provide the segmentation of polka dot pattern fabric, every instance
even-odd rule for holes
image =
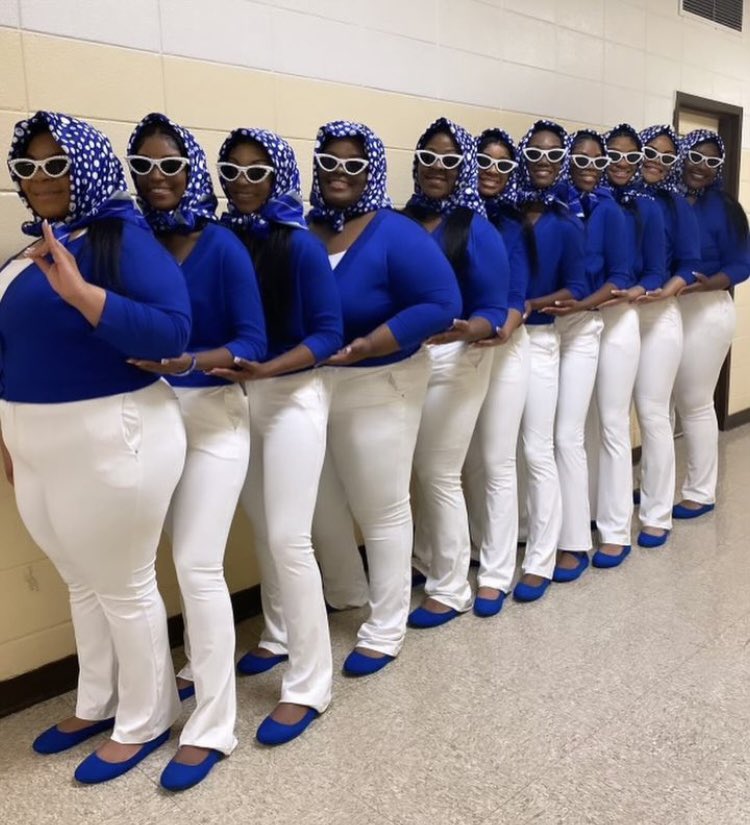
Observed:
[[[108,138],[88,123],[65,114],[40,110],[30,118],[15,123],[8,160],[24,157],[31,137],[38,132],[47,130],[71,161],[70,172],[70,198],[68,215],[61,221],[53,225],[54,233],[61,237],[100,218],[114,216],[139,222],[129,194],[122,165],[116,155]],[[42,219],[34,210],[21,190],[19,179],[10,171],[21,199],[34,216],[34,220],[24,223],[22,229],[24,233],[35,236],[41,235]]]
[[[609,182],[609,186],[615,199],[621,204],[627,204],[632,202],[638,197],[651,197],[644,189],[641,170],[642,166],[642,160],[637,166],[635,173],[626,186],[614,186]],[[627,123],[621,123],[608,131],[604,136],[605,144],[609,144],[610,140],[618,136],[624,136],[632,139],[640,151],[643,145],[642,141],[638,132],[633,126]]]
[[[268,154],[274,169],[274,175],[272,189],[269,197],[257,213],[245,214],[238,210],[229,198],[226,181],[221,180],[221,184],[228,201],[228,210],[221,217],[222,223],[233,228],[244,228],[255,234],[266,235],[272,223],[307,229],[301,192],[300,172],[294,152],[290,144],[274,132],[258,128],[239,128],[232,131],[224,142],[219,152],[219,162],[226,161],[231,150],[237,143],[244,141],[252,141],[261,145]]]
[[[154,232],[188,234],[199,229],[207,222],[217,220],[215,213],[218,203],[215,196],[205,153],[191,132],[160,113],[150,113],[135,128],[130,137],[127,150],[128,155],[140,153],[136,150],[143,132],[150,124],[159,124],[179,137],[186,149],[186,156],[189,160],[187,185],[180,202],[175,209],[169,211],[155,210],[139,196],[138,202],[146,219]]]
[[[517,170],[518,191],[517,198],[517,203],[540,202],[547,206],[558,203],[566,206],[559,184],[565,175],[565,161],[562,163],[557,177],[550,186],[542,189],[536,187],[531,180],[526,159],[523,154],[524,149],[528,146],[530,140],[538,131],[547,130],[552,131],[560,137],[563,148],[567,143],[568,135],[565,129],[554,121],[540,119],[533,124],[518,144],[519,166]]]
[[[483,215],[486,214],[484,202],[478,192],[478,172],[476,143],[472,135],[465,129],[448,118],[441,117],[434,121],[417,141],[416,149],[424,149],[431,137],[440,132],[447,132],[457,144],[459,153],[463,155],[463,160],[458,169],[458,176],[453,190],[449,197],[441,200],[432,199],[424,194],[418,182],[419,161],[414,157],[412,169],[414,192],[407,205],[421,207],[438,214],[448,214],[459,207],[464,207]]]
[[[680,140],[680,164],[683,169],[689,152],[701,143],[710,142],[714,143],[718,148],[722,157],[725,157],[725,145],[723,140],[715,131],[704,129],[697,129],[690,132]],[[719,166],[716,177],[711,185],[698,190],[689,189],[680,179],[679,191],[686,195],[699,197],[709,190],[723,188],[722,176],[723,166]]]
[[[326,205],[321,195],[317,165],[313,163],[313,179],[310,200],[312,207],[307,216],[309,222],[324,222],[338,232],[342,230],[346,221],[354,217],[383,208],[390,208],[392,204],[387,192],[387,168],[385,150],[382,140],[366,125],[346,120],[336,120],[321,126],[317,133],[314,148],[314,152],[320,152],[329,140],[337,138],[359,138],[364,143],[365,155],[369,162],[365,189],[357,203],[343,210],[335,209]]]
[[[660,190],[676,193],[679,189],[679,184],[682,174],[682,164],[679,157],[680,140],[672,125],[652,125],[641,131],[639,135],[642,145],[646,145],[660,135],[665,135],[670,138],[678,155],[678,160],[670,167],[662,180],[653,184],[643,183],[644,191],[650,194],[654,194]]]
[[[516,207],[518,198],[518,166],[509,175],[504,188],[500,195],[493,198],[484,200],[486,210],[489,218],[494,219],[506,207]],[[519,161],[519,155],[517,147],[510,135],[504,130],[500,128],[487,128],[476,139],[477,152],[481,153],[481,146],[489,142],[499,142],[506,146],[510,153],[511,159],[517,162]]]

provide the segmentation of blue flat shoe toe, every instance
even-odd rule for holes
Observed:
[[[673,518],[680,519],[694,519],[712,511],[715,509],[715,504],[706,504],[697,509],[688,508],[680,504],[673,505],[672,514]]]
[[[592,559],[592,565],[601,569],[607,569],[619,566],[627,557],[631,551],[631,546],[626,544],[618,555],[603,554],[600,550],[597,550]]]
[[[641,531],[638,536],[637,542],[640,547],[649,548],[656,548],[664,545],[669,537],[670,531],[665,529],[663,535],[659,536],[652,535]]]
[[[524,602],[531,602],[540,599],[544,594],[551,583],[551,579],[543,579],[541,584],[534,586],[519,581],[516,585],[513,591],[513,597],[515,601]]]
[[[315,709],[309,708],[305,715],[300,721],[295,724],[289,725],[277,722],[271,718],[271,716],[266,717],[257,730],[256,735],[257,740],[262,744],[271,746],[283,744],[293,740],[303,733],[311,723],[320,714]]]
[[[385,654],[378,657],[370,657],[353,650],[347,657],[343,665],[343,674],[350,676],[357,677],[369,675],[377,672],[387,666],[395,657]]]
[[[72,748],[98,734],[114,727],[114,718],[110,718],[98,721],[80,730],[73,732],[64,732],[59,730],[56,725],[49,728],[39,735],[32,744],[33,749],[37,754],[47,755],[59,753]]]
[[[224,756],[218,751],[212,749],[200,764],[192,765],[177,762],[174,758],[168,763],[161,776],[160,781],[161,786],[167,790],[174,791],[186,790],[198,784],[206,777],[213,767]]]
[[[195,687],[194,682],[190,684],[178,689],[178,693],[180,701],[184,701],[191,697],[195,695]]]
[[[480,597],[476,597],[474,602],[473,609],[474,614],[479,617],[484,618],[490,617],[498,614],[501,610],[507,594],[501,591],[498,597],[494,599]]]
[[[95,751],[76,767],[74,776],[77,781],[86,784],[96,784],[112,780],[128,772],[159,747],[168,741],[171,731],[168,729],[159,736],[152,740],[143,744],[138,752],[131,758],[122,762],[111,763],[101,759]]]
[[[553,581],[557,583],[564,583],[571,582],[579,578],[588,567],[589,563],[588,553],[584,552],[579,552],[565,551],[578,558],[578,563],[576,567],[572,568],[564,568],[556,566],[553,573]]]
[[[288,655],[276,655],[268,657],[258,656],[249,651],[238,661],[236,667],[239,674],[244,675],[255,675],[266,672],[270,670],[279,664],[288,660]]]
[[[418,607],[408,616],[408,625],[413,628],[425,629],[434,628],[445,624],[460,615],[458,611],[451,609],[445,612],[437,612],[429,610],[423,607]]]

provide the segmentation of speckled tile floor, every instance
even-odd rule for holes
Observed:
[[[399,661],[369,680],[336,679],[332,707],[303,737],[287,746],[268,751],[253,743],[254,729],[275,702],[280,670],[239,682],[239,747],[201,786],[177,796],[159,789],[158,778],[175,745],[167,746],[122,779],[100,787],[78,787],[71,774],[89,746],[48,759],[35,756],[28,746],[34,734],[73,709],[71,693],[0,721],[0,821],[3,825],[220,823],[224,825],[402,825],[563,825],[747,825],[750,821],[750,541],[750,426],[721,437],[722,470],[717,511],[693,523],[678,523],[666,549],[635,550],[624,566],[616,571],[589,571],[575,584],[553,587],[541,602],[531,605],[508,604],[497,619],[480,620],[468,615],[436,631],[411,631]],[[335,660],[339,665],[352,643],[361,612],[335,614],[331,619]],[[259,623],[255,618],[239,627],[239,648],[254,643]]]

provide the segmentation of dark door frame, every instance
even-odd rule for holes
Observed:
[[[724,166],[724,183],[726,191],[738,198],[739,192],[740,170],[742,147],[742,134],[743,108],[738,106],[677,91],[675,101],[673,116],[673,125],[678,131],[680,112],[689,112],[716,117],[719,124],[718,131],[726,146],[726,160]],[[730,425],[729,406],[731,347],[719,376],[714,398],[719,428],[725,431]]]

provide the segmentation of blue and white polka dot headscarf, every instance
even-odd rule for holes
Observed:
[[[715,131],[704,129],[697,129],[690,132],[681,139],[679,148],[680,164],[683,170],[688,156],[688,152],[700,144],[706,142],[712,142],[718,147],[721,157],[725,157],[725,145],[723,139]],[[682,193],[690,196],[701,197],[706,191],[723,188],[723,165],[718,168],[718,172],[714,180],[709,186],[697,190],[689,189],[681,178],[679,188]]]
[[[9,161],[24,156],[32,136],[47,129],[70,160],[70,199],[68,216],[52,225],[54,234],[63,241],[74,231],[102,218],[116,218],[146,227],[145,221],[135,208],[129,195],[122,166],[106,136],[86,122],[64,114],[40,110],[30,118],[16,123],[8,156]],[[35,220],[23,223],[22,230],[25,234],[39,237],[42,233],[42,218],[35,213]],[[21,199],[29,210],[33,212],[31,205],[21,190],[19,180],[11,171],[11,175]]]
[[[510,172],[503,190],[498,196],[484,200],[486,210],[489,217],[493,219],[502,212],[503,207],[515,207],[517,203],[518,187],[518,167]],[[503,143],[508,149],[512,160],[519,162],[518,150],[511,136],[504,130],[500,128],[487,128],[476,139],[477,152],[481,152],[481,147],[491,142]]]
[[[418,182],[419,161],[414,157],[412,172],[415,191],[406,206],[417,206],[439,214],[448,214],[459,207],[464,207],[483,215],[486,214],[484,203],[478,191],[478,172],[476,143],[471,134],[462,127],[449,119],[442,117],[434,121],[420,137],[415,149],[423,149],[432,136],[439,132],[446,132],[452,137],[464,159],[458,168],[458,176],[452,192],[447,198],[439,200],[432,199],[424,194]]]
[[[625,186],[615,186],[607,179],[608,185],[615,199],[619,204],[628,204],[638,197],[651,197],[644,191],[642,176],[642,161],[637,167],[633,176]],[[604,134],[604,142],[608,145],[610,140],[618,136],[625,136],[631,138],[636,144],[638,151],[642,150],[643,145],[641,137],[635,128],[626,123],[620,123]]]
[[[606,145],[604,137],[599,133],[590,129],[583,129],[569,135],[566,140],[567,156],[564,162],[564,172],[563,179],[565,187],[564,196],[571,212],[583,220],[587,218],[599,200],[605,198],[612,199],[613,195],[611,190],[606,183],[604,175],[595,189],[591,192],[583,192],[576,187],[571,176],[572,163],[570,157],[574,146],[579,140],[589,138],[597,142],[601,148],[602,154],[606,154]]]
[[[304,218],[304,210],[301,192],[300,172],[293,149],[286,141],[274,132],[258,128],[239,128],[232,131],[224,142],[219,152],[219,162],[226,161],[231,150],[236,144],[245,141],[252,141],[261,145],[268,154],[274,169],[274,177],[270,196],[256,213],[245,214],[238,210],[229,198],[226,182],[221,178],[221,185],[228,199],[228,209],[221,217],[221,222],[232,228],[244,228],[254,234],[266,235],[273,223],[304,229],[308,228]]]
[[[540,119],[533,124],[518,144],[518,154],[519,166],[517,170],[517,204],[540,202],[547,206],[557,203],[567,205],[564,196],[564,187],[558,186],[564,179],[566,165],[564,159],[560,166],[560,170],[556,179],[550,186],[543,189],[536,188],[531,179],[528,168],[528,163],[523,154],[523,150],[527,147],[532,136],[540,131],[551,131],[559,136],[563,147],[567,145],[568,134],[562,126],[550,120]]]
[[[139,154],[136,150],[142,133],[150,124],[160,124],[177,136],[184,146],[189,163],[187,170],[187,185],[179,204],[175,209],[168,211],[154,209],[142,198],[138,197],[138,202],[151,228],[157,233],[171,233],[188,234],[199,229],[207,222],[217,220],[215,213],[218,203],[215,196],[205,153],[191,133],[160,113],[150,113],[135,128],[130,137],[127,150],[128,154]]]
[[[655,138],[661,135],[666,135],[671,140],[675,147],[675,151],[678,155],[678,159],[672,166],[667,169],[665,177],[661,181],[651,184],[643,182],[643,190],[652,195],[658,191],[677,192],[682,173],[682,164],[679,157],[680,140],[672,125],[652,125],[641,131],[639,135],[642,145],[646,145]]]
[[[320,127],[316,136],[314,150],[318,153],[329,140],[341,138],[358,138],[364,142],[365,157],[370,161],[366,171],[367,177],[365,188],[358,202],[342,210],[329,207],[323,199],[320,190],[317,164],[313,163],[313,180],[310,201],[312,207],[307,216],[308,222],[320,221],[326,223],[338,232],[342,230],[346,221],[354,217],[383,208],[390,208],[392,204],[387,192],[387,170],[385,150],[382,140],[368,127],[363,124],[344,120],[330,122]]]

